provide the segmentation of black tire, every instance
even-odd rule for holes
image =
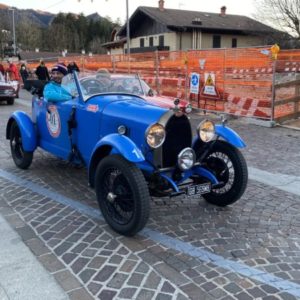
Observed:
[[[10,132],[10,143],[11,153],[16,166],[22,169],[26,169],[31,165],[33,157],[33,152],[24,151],[22,141],[21,133],[17,123],[13,122],[11,125]]]
[[[8,98],[7,101],[8,106],[9,105],[13,105],[15,100],[14,98]]]
[[[202,195],[207,202],[215,205],[223,207],[231,204],[237,201],[243,194],[246,188],[248,180],[248,171],[246,162],[242,154],[239,150],[228,143],[223,141],[216,141],[211,150],[208,154],[204,161],[206,168],[212,172],[220,182],[224,184],[213,189],[210,193]]]
[[[143,228],[147,222],[149,217],[150,203],[150,197],[148,188],[143,173],[134,164],[126,160],[121,155],[111,155],[104,158],[97,167],[95,179],[95,186],[98,204],[106,221],[112,229],[121,234],[127,236],[133,236]]]

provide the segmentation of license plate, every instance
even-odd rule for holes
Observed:
[[[211,190],[211,184],[209,183],[206,183],[202,184],[194,185],[187,187],[186,194],[189,196],[202,194],[209,193]]]

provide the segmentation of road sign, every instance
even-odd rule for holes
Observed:
[[[215,74],[213,73],[205,73],[205,78],[204,91],[203,93],[207,95],[216,96],[217,94],[215,87]]]
[[[199,86],[200,78],[200,74],[196,73],[191,73],[190,88],[190,93],[197,94],[199,93]]]

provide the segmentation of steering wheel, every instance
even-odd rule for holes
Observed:
[[[105,85],[101,82],[95,79],[85,79],[80,82],[81,84],[87,92],[89,94],[91,94],[102,93],[106,91],[106,89]]]

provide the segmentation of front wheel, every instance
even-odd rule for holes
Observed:
[[[10,143],[11,153],[16,166],[22,169],[26,169],[31,165],[33,157],[33,152],[24,151],[23,147],[22,138],[18,124],[14,121],[11,126],[10,131]]]
[[[133,236],[144,227],[148,220],[150,207],[150,197],[148,188],[144,177],[141,171],[132,163],[126,160],[121,155],[111,155],[104,158],[99,164],[96,171],[95,182],[96,193],[99,206],[106,221],[116,232],[128,236]]]
[[[8,99],[7,100],[7,104],[9,105],[13,105],[15,100],[14,98],[10,98]]]
[[[216,141],[203,162],[205,167],[214,174],[220,183],[216,188],[213,188],[211,192],[203,195],[204,199],[210,203],[219,206],[227,206],[237,201],[243,194],[246,188],[248,179],[248,171],[245,159],[239,150],[228,143],[223,141]]]

